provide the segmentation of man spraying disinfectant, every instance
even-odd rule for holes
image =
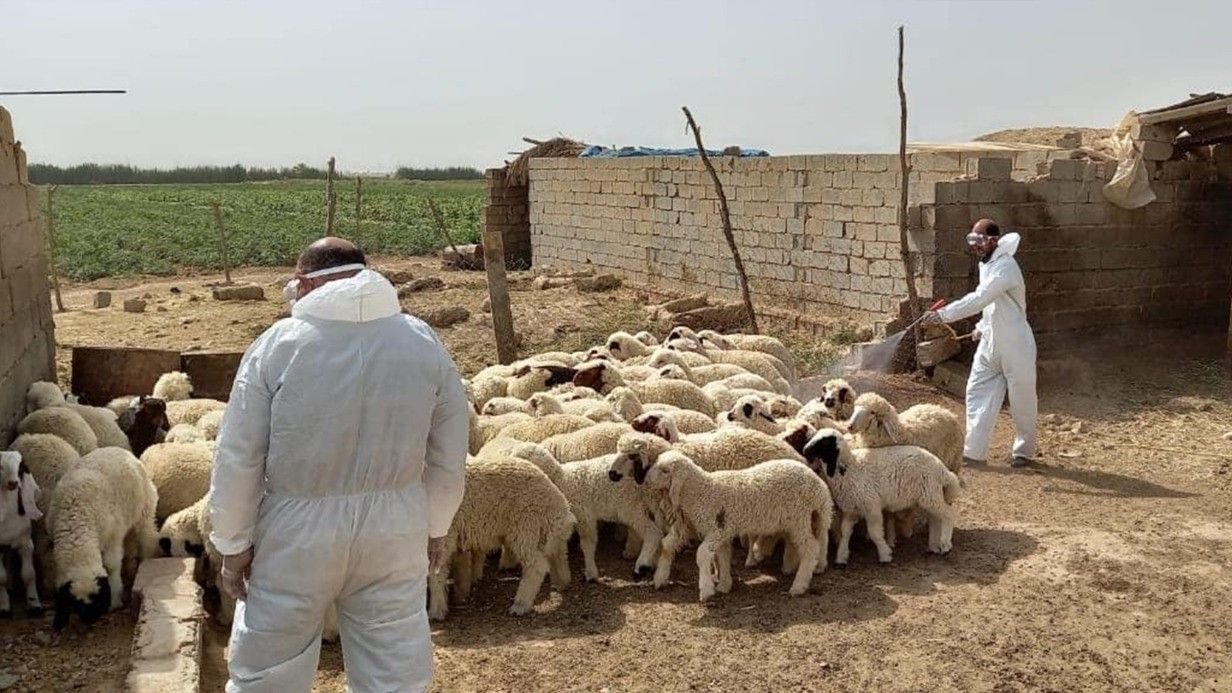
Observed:
[[[925,312],[920,321],[923,325],[954,322],[983,312],[973,335],[979,342],[967,383],[965,460],[968,465],[984,465],[999,411],[1008,391],[1011,415],[1016,431],[1011,466],[1026,467],[1036,455],[1037,396],[1036,391],[1036,342],[1026,316],[1025,284],[1021,270],[1014,257],[1022,238],[1014,232],[1002,236],[997,224],[988,218],[975,223],[966,241],[979,260],[979,285],[974,291],[942,308]]]

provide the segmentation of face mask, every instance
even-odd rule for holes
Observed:
[[[303,275],[304,278],[314,278],[347,272],[366,269],[366,265],[358,263],[327,268],[308,273]],[[284,298],[289,304],[293,306],[297,299],[299,280],[298,278],[293,278],[282,288]]]

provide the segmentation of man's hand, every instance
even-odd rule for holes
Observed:
[[[925,326],[939,324],[943,322],[938,312],[934,311],[927,311],[921,316],[920,323],[921,326]]]
[[[445,554],[446,544],[446,537],[428,538],[429,573],[438,573],[447,558]]]
[[[251,547],[242,553],[228,556],[223,556],[220,577],[221,583],[220,587],[225,594],[238,600],[244,600],[247,596],[247,580],[250,573],[254,552]]]

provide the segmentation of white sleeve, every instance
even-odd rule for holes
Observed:
[[[441,373],[431,425],[427,440],[423,478],[427,501],[429,537],[436,538],[446,535],[464,495],[466,455],[469,449],[469,425],[468,402],[456,367],[442,346],[440,350]]]
[[[955,322],[979,313],[1013,285],[1009,276],[1002,272],[990,272],[974,291],[952,303],[940,309],[938,313],[944,323]]]
[[[243,358],[236,376],[218,436],[212,473],[211,492],[208,510],[212,527],[210,539],[222,555],[236,555],[252,546],[252,535],[263,490],[266,456],[268,452],[272,394],[263,374],[263,365],[268,339],[262,338],[253,344]]]

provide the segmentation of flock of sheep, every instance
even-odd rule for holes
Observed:
[[[942,407],[920,403],[900,413],[876,393],[858,394],[842,379],[827,382],[821,397],[802,403],[792,396],[798,379],[790,351],[774,337],[713,333],[676,327],[661,343],[651,335],[619,332],[586,352],[552,352],[482,370],[465,384],[472,407],[465,496],[448,534],[446,567],[429,576],[429,617],[443,619],[450,600],[465,601],[484,572],[489,555],[500,551],[501,568],[521,567],[521,578],[510,614],[528,614],[546,576],[557,589],[570,583],[566,547],[577,532],[587,582],[600,577],[595,561],[600,523],[615,524],[635,573],[665,587],[677,552],[695,545],[701,600],[730,590],[732,544],[744,545],[747,566],[756,565],[783,544],[782,571],[795,576],[789,594],[802,595],[828,562],[831,533],[837,541],[834,563],[848,562],[850,534],[861,519],[882,563],[890,561],[897,536],[910,536],[921,519],[929,526],[928,550],[943,555],[951,549],[964,429],[958,417]],[[192,384],[183,372],[163,374],[151,394],[121,398],[99,408],[78,404],[50,382],[32,384],[18,437],[0,459],[0,545],[19,554],[29,614],[42,611],[39,593],[55,595],[55,629],[64,628],[73,612],[87,625],[122,603],[122,571],[156,554],[199,557],[197,580],[213,584],[221,559],[208,540],[208,494],[214,444],[226,403],[192,397]],[[228,624],[235,604],[224,598],[219,619]],[[11,614],[7,590],[0,590],[0,615]],[[327,615],[327,638],[336,634],[332,613]],[[0,587],[8,584],[0,561]]]

